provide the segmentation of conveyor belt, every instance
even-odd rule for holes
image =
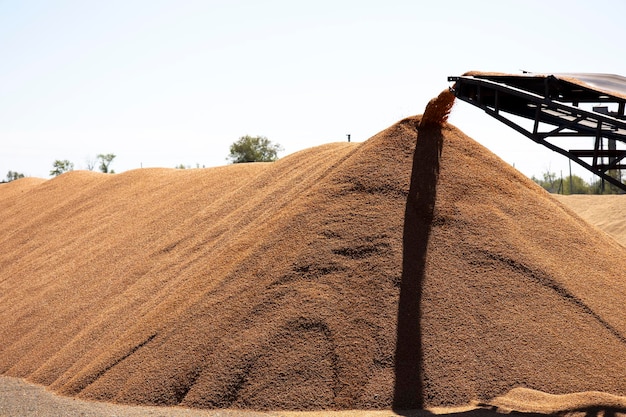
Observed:
[[[488,114],[536,142],[566,156],[613,185],[626,192],[626,185],[621,180],[621,169],[626,169],[626,165],[621,163],[626,157],[626,151],[617,148],[617,144],[626,145],[626,77],[608,74],[531,74],[515,75],[473,72],[462,76],[447,77],[454,84],[451,88],[457,98],[482,109]],[[563,144],[556,143],[555,138],[562,138],[587,137],[591,139],[589,149],[568,150]],[[519,116],[532,122],[530,127],[523,125],[510,116]]]

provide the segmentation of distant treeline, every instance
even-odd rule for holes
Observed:
[[[587,182],[577,175],[567,176],[558,176],[553,172],[544,172],[541,179],[534,176],[530,178],[550,193],[562,194],[566,195],[573,194],[623,194],[623,191],[611,184],[601,179],[589,182]],[[621,173],[617,170],[614,174],[614,178],[619,179],[621,182],[626,183],[621,177]]]

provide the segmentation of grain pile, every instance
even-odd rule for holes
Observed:
[[[606,232],[623,245],[626,246],[626,195],[557,195],[553,196],[588,222]]]
[[[75,171],[44,182],[21,180],[0,186],[0,373],[44,384],[62,394],[118,403],[216,408],[278,409],[352,409],[429,407],[489,400],[520,386],[553,394],[594,391],[626,396],[626,250],[576,216],[527,179],[451,125],[421,122],[416,116],[397,123],[363,143],[331,144],[297,153],[271,164],[245,164],[199,170],[146,169],[111,175]]]

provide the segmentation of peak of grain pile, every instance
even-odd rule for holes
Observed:
[[[363,143],[330,144],[293,154],[275,163],[243,164],[199,170],[143,169],[112,175],[73,171],[48,181],[19,180],[0,186],[0,373],[46,385],[62,394],[103,401],[209,408],[288,409],[292,410],[433,407],[502,398],[516,386],[558,395],[592,390],[626,396],[626,249],[589,225],[499,159],[438,116],[435,129],[415,116],[401,121]]]

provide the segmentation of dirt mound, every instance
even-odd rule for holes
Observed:
[[[576,217],[529,180],[452,126],[430,123],[420,127],[419,116],[399,122],[364,143],[332,144],[297,153],[272,164],[244,164],[200,170],[146,169],[111,175],[75,171],[38,184],[0,184],[0,243],[0,372],[50,386],[59,393],[119,403],[217,408],[280,409],[415,408],[460,404],[497,397],[519,385],[556,394],[591,390],[626,396],[626,271],[625,248]]]

